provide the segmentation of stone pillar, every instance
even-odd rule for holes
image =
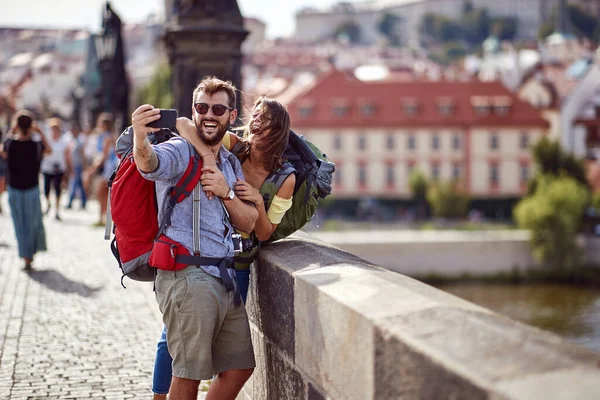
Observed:
[[[237,88],[241,90],[241,64],[242,60],[241,45],[248,34],[243,25],[243,19],[236,0],[165,0],[166,10],[166,26],[164,39],[172,71],[172,83],[175,107],[181,116],[191,117],[193,91],[198,82],[205,76],[213,75],[221,79],[232,81]],[[236,107],[240,110],[240,98],[238,94]]]

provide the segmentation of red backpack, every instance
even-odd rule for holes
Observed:
[[[156,270],[151,265],[151,254],[154,247],[155,241],[162,242],[169,239],[162,235],[164,228],[170,224],[170,216],[174,205],[182,201],[192,193],[201,176],[202,160],[191,144],[192,153],[188,167],[186,171],[175,187],[170,190],[170,198],[160,225],[157,217],[158,207],[155,191],[155,183],[142,177],[138,170],[133,157],[133,127],[128,127],[120,136],[115,147],[117,155],[120,160],[118,167],[113,173],[108,183],[110,194],[109,198],[115,237],[111,243],[111,250],[118,262],[122,272],[121,285],[125,276],[138,281],[154,281]],[[176,136],[172,131],[162,130],[149,135],[150,144],[158,144]],[[111,220],[109,215],[106,220]]]

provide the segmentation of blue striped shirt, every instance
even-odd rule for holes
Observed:
[[[229,258],[234,256],[234,250],[231,235],[234,229],[226,215],[220,200],[216,195],[210,201],[205,192],[201,190],[200,209],[200,252],[202,257]],[[181,138],[175,137],[166,142],[153,146],[159,161],[159,166],[156,171],[148,173],[140,172],[148,180],[156,181],[156,192],[159,205],[159,221],[161,221],[169,197],[168,192],[170,188],[176,185],[187,169],[192,152],[191,145]],[[171,225],[165,229],[164,234],[171,239],[185,246],[189,251],[193,253],[193,193],[174,207],[171,218]],[[222,146],[219,152],[220,168],[228,184],[232,188],[237,178],[244,179],[241,165],[237,158]],[[205,272],[216,277],[220,276],[217,266],[201,266]]]

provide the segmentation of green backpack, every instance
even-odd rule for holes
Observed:
[[[285,214],[281,222],[267,242],[278,240],[286,237],[303,227],[314,215],[317,209],[319,199],[327,197],[331,192],[332,177],[336,166],[313,144],[308,141],[302,136],[290,131],[290,136],[288,146],[284,152],[284,156],[286,165],[266,179],[265,184],[269,183],[265,189],[265,204],[269,204],[285,179],[293,171],[296,175],[296,183],[294,188],[292,206]]]
[[[291,173],[295,173],[296,179],[292,200],[292,206],[285,214],[282,220],[266,243],[272,242],[286,237],[303,227],[314,215],[317,209],[319,199],[327,197],[331,192],[332,177],[336,166],[313,144],[308,141],[302,136],[290,131],[289,143],[284,153],[285,164],[278,170],[267,177],[259,190],[263,196],[265,207],[267,211],[275,195],[285,180]],[[251,263],[258,249],[259,244],[254,235],[252,235],[254,245],[251,251],[236,256],[236,268],[243,268]],[[231,151],[236,154],[237,144]]]

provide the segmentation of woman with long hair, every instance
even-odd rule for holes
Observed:
[[[242,130],[242,138],[228,131],[223,138],[223,145],[240,159],[245,180],[238,180],[234,188],[235,193],[240,199],[254,203],[260,213],[253,232],[247,233],[240,232],[247,243],[252,243],[252,248],[243,261],[235,260],[236,278],[243,301],[246,301],[250,279],[250,267],[260,242],[269,239],[286,212],[292,206],[292,197],[296,179],[292,170],[284,167],[283,154],[288,144],[290,127],[290,116],[285,106],[273,99],[261,96],[255,103],[248,121]],[[165,327],[158,343],[154,371],[153,384],[154,400],[165,400],[169,389],[172,373],[171,366],[172,360],[167,347]],[[215,160],[212,154],[200,139],[197,133],[198,128],[193,121],[185,118],[179,118],[177,124],[178,133],[200,150],[205,165],[215,165]],[[269,204],[265,204],[263,193],[269,189],[263,186],[269,175],[280,172],[285,168],[289,173],[275,195],[270,199]],[[209,108],[214,111],[214,106],[197,103],[192,111],[201,117],[195,119],[197,123],[202,124],[210,120]]]
[[[51,151],[41,131],[34,123],[34,116],[28,111],[24,110],[17,113],[9,136],[4,141],[0,149],[0,156],[6,159],[7,169],[8,196],[14,228],[18,244],[19,256],[24,259],[26,270],[30,270],[34,256],[37,252],[46,250],[46,239],[43,225],[39,186],[39,180],[40,166],[43,154],[47,154]],[[39,138],[33,136],[37,131]]]

